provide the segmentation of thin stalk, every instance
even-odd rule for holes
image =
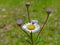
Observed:
[[[49,17],[49,14],[48,14],[45,21],[42,26],[39,32],[38,33],[36,40],[37,40],[40,34],[47,22]]]
[[[30,22],[30,18],[29,11],[29,7],[27,7],[27,14],[28,22]]]
[[[21,28],[21,25],[20,28],[26,35],[29,39],[31,39],[29,35],[26,31]]]
[[[32,30],[30,34],[31,34],[31,45],[34,45],[33,37],[32,32]]]

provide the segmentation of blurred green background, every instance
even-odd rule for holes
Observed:
[[[50,8],[52,8],[52,13],[50,15],[47,25],[46,25],[41,33],[41,34],[39,38],[41,38],[37,41],[40,41],[35,45],[60,45],[60,0],[0,0],[0,45],[29,45],[29,44],[26,40],[28,39],[24,33],[24,32],[21,31],[21,30],[16,23],[16,22],[18,19],[22,19],[24,24],[26,21],[27,23],[26,14],[27,16],[27,12],[26,8],[25,3],[29,1],[30,3],[31,1],[31,3],[30,10],[29,8],[31,20],[33,19],[37,19],[39,21],[40,25],[42,25],[47,15],[45,9],[49,7]],[[34,35],[33,37],[35,41],[36,34],[34,32],[33,36]]]

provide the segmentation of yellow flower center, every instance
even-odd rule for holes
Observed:
[[[26,27],[30,30],[36,29],[35,28],[34,24],[31,24]]]

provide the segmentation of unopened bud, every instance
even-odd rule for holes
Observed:
[[[22,25],[22,20],[20,19],[21,20],[17,20],[17,23],[19,26]]]
[[[46,11],[49,15],[50,14],[52,10],[51,8],[47,8]]]
[[[26,2],[26,6],[30,6],[30,2]]]

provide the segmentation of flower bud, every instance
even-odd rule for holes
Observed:
[[[26,2],[26,5],[27,7],[30,6],[30,2]]]
[[[17,20],[17,23],[20,27],[22,24],[22,20],[20,19],[21,20]]]
[[[32,24],[37,23],[38,23],[38,20],[32,20],[31,22]]]
[[[46,11],[49,15],[50,14],[52,10],[51,8],[47,8]]]

